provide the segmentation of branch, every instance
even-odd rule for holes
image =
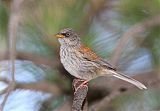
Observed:
[[[14,77],[15,71],[15,62],[14,64],[16,53],[16,37],[17,29],[19,24],[20,18],[20,11],[21,11],[20,7],[22,4],[23,0],[13,0],[11,4],[11,14],[9,20],[8,29],[9,45],[10,58],[11,66],[11,74],[12,82],[9,84],[8,89],[4,98],[3,102],[1,104],[1,111],[3,111],[5,104],[10,93],[13,89],[15,82],[14,84],[15,80],[15,75]]]
[[[13,88],[13,90],[19,89],[23,90],[22,89],[26,90],[39,91],[54,94],[52,95],[58,96],[64,91],[62,90],[66,90],[67,89],[62,89],[58,86],[56,84],[52,84],[47,82],[43,82],[29,83],[23,83],[15,82],[15,84]],[[6,78],[0,78],[0,81],[5,83],[10,84],[10,81]],[[10,87],[8,86],[7,88],[1,91],[2,92],[4,93],[0,93],[3,94],[5,93],[3,92],[7,93],[4,91],[8,91],[6,90]]]
[[[84,82],[86,81],[79,79],[74,79],[73,81],[73,85],[75,92],[74,93],[74,97],[72,107],[72,111],[82,111],[82,109],[85,110],[87,110],[86,103],[85,105],[86,102],[85,99],[86,101],[86,98],[88,90],[88,83],[81,86],[80,85]],[[84,104],[85,106],[84,108]],[[85,108],[86,108],[86,109],[83,109]]]
[[[6,78],[0,78],[0,81],[5,82],[3,83],[9,84],[11,82]]]
[[[127,41],[128,41],[130,37],[136,37],[141,33],[142,33],[146,30],[157,25],[160,25],[160,15],[158,15],[153,17],[152,17],[145,20],[141,22],[136,24],[132,27],[125,33],[123,34],[116,47],[113,53],[112,62],[113,64],[117,65],[119,61],[121,56],[119,55],[121,55],[124,48],[127,43]]]
[[[2,95],[6,93],[8,89],[8,87],[0,91],[0,95]]]
[[[3,111],[5,104],[8,98],[8,97],[12,91],[13,91],[15,86],[13,85],[16,85],[12,82],[11,81],[7,89],[6,90],[5,94],[6,94],[2,103],[1,104],[0,111]]]
[[[58,68],[56,67],[60,66],[60,61],[58,59],[52,58],[47,58],[44,56],[39,55],[27,52],[25,52],[17,51],[16,55],[16,59],[21,60],[26,60],[31,61],[36,64],[43,64],[53,68]],[[0,61],[4,60],[8,60],[9,58],[9,51],[5,51],[5,52],[0,53]]]
[[[46,82],[38,82],[36,83],[17,83],[15,89],[23,89],[28,90],[39,91],[49,93],[55,94],[53,95],[58,96],[62,93],[62,91],[57,85]]]

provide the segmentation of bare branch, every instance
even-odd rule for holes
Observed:
[[[78,79],[74,79],[73,82],[73,86],[75,90],[74,95],[74,97],[72,107],[72,111],[82,111],[82,110],[84,107],[86,100],[85,102],[87,94],[88,90],[88,83],[83,85],[80,87],[80,85],[84,82],[86,81],[84,80]],[[86,108],[88,107],[85,106],[85,107]]]
[[[36,64],[43,64],[53,68],[58,68],[56,67],[60,66],[60,61],[58,59],[54,58],[47,58],[44,56],[39,55],[31,53],[25,52],[23,52],[17,51],[16,55],[16,59],[21,60],[26,60],[31,61]],[[8,60],[9,58],[9,52],[7,51],[5,52],[0,53],[0,61],[4,60]]]
[[[16,35],[20,17],[20,11],[21,11],[20,7],[22,4],[23,0],[13,0],[11,4],[11,14],[9,20],[8,29],[9,45],[10,58],[11,64],[11,72],[12,82],[9,84],[8,89],[5,96],[3,101],[1,105],[1,110],[3,111],[4,106],[10,93],[13,89],[15,82],[14,84],[15,80],[14,76],[15,70],[15,62],[14,64],[16,53]]]
[[[8,87],[0,91],[0,95],[2,95],[6,93],[8,89]]]
[[[62,92],[62,91],[57,85],[46,82],[39,82],[35,83],[17,83],[15,89],[22,89],[35,91],[39,91],[54,94],[52,95],[58,96],[63,93]]]
[[[61,91],[66,89],[61,89],[60,87],[55,84],[53,84],[46,82],[40,81],[42,82],[30,83],[23,83],[15,82],[14,87],[15,88],[11,88],[14,90],[19,89],[30,90],[35,91],[39,91],[48,93],[52,93],[53,95],[58,96],[63,92]],[[12,83],[6,78],[0,78],[0,81],[6,83],[10,85]],[[3,94],[5,90],[6,92],[4,93],[6,93],[8,88],[9,91],[10,86],[9,86],[5,89],[0,92],[3,92]]]
[[[6,91],[6,94],[2,103],[1,104],[0,110],[3,111],[5,104],[8,98],[8,97],[13,90],[14,90],[15,84],[14,82],[11,82],[8,87]]]
[[[159,25],[160,25],[160,15],[158,15],[153,17],[152,17],[145,20],[141,22],[136,24],[132,27],[125,33],[123,34],[121,39],[119,41],[113,53],[112,62],[114,65],[117,65],[119,61],[121,56],[120,56],[122,52],[130,37],[136,37],[141,33],[142,33],[146,30],[154,26]]]
[[[5,82],[3,83],[9,84],[11,82],[6,78],[0,78],[0,81]]]
[[[20,9],[21,11],[20,7],[22,4],[23,0],[14,0],[11,5],[11,14],[9,19],[8,32],[9,42],[9,46],[10,58],[12,67],[11,70],[12,75],[12,79],[14,82],[14,77],[15,67],[14,62],[16,54],[16,37],[17,29],[19,24],[20,18]]]

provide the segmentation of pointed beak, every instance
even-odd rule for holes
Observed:
[[[61,34],[60,35],[59,33],[55,35],[55,37],[60,38],[64,38],[65,36]]]

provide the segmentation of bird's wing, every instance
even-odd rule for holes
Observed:
[[[96,61],[96,62],[102,65],[108,69],[116,71],[115,65],[114,67],[112,64],[111,64],[106,60],[102,58],[101,58]]]
[[[99,58],[90,48],[83,45],[81,45],[79,49],[79,52],[84,56],[82,57],[88,60],[91,61],[97,60]]]
[[[96,63],[99,64],[103,65],[101,66],[108,68],[106,69],[116,70],[116,68],[107,61],[103,59],[100,57],[89,48],[83,45],[81,45],[79,49],[79,51],[83,56],[83,58]]]

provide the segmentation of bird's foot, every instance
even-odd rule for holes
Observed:
[[[86,80],[78,79],[74,79],[73,82],[73,86],[75,91],[74,91],[76,94],[77,90],[78,90],[82,88],[83,87],[88,87],[88,81]]]

